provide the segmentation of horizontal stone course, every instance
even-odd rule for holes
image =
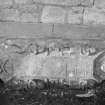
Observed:
[[[0,10],[0,20],[3,21],[15,21],[18,22],[16,21],[21,22],[39,22],[39,18],[41,13],[42,7],[43,6],[35,5],[21,5],[19,6],[17,7],[19,8],[5,8]]]
[[[75,6],[80,4],[80,0],[32,0],[35,2],[47,4],[62,5],[71,6]]]
[[[2,36],[6,37],[8,37],[12,38],[10,37],[15,38],[32,38],[43,37],[48,36],[49,38],[52,34],[51,35],[52,29],[52,24],[46,24],[42,23],[44,24],[38,23],[27,23],[13,22],[0,22],[0,37],[4,37]]]
[[[32,0],[35,2],[47,4],[59,5],[72,6],[79,6],[77,5],[89,6],[93,5],[93,0]]]
[[[87,26],[83,25],[78,25],[62,24],[54,24],[54,28],[52,24],[40,23],[28,23],[12,22],[0,22],[0,37],[7,37],[20,38],[18,37],[23,38],[41,38],[39,37],[43,38],[47,37],[51,38],[74,39],[83,39],[92,40],[96,40],[97,44],[99,39],[101,41],[103,40],[104,42],[105,38],[105,25],[92,26],[92,25]],[[53,32],[52,30],[53,28]]]
[[[85,41],[88,40],[96,41],[98,44],[98,40],[105,40],[105,25],[96,25],[98,26],[94,25],[95,26],[91,25],[78,25],[64,24],[55,24],[54,27],[54,32],[53,36],[55,37],[67,39],[83,40],[85,39]]]
[[[23,22],[40,23],[38,22],[47,23],[58,23],[79,24],[85,24],[85,25],[89,24],[93,25],[100,24],[105,24],[105,0],[0,0],[0,21],[10,21],[19,22]]]
[[[32,4],[33,3],[32,0],[14,0],[15,3],[20,4]]]
[[[26,4],[39,3],[45,4],[58,5],[72,6],[77,6],[81,4],[81,5],[88,6],[93,4],[93,0],[0,0],[0,5],[8,5],[6,4],[10,5],[14,3],[13,2],[17,4]]]

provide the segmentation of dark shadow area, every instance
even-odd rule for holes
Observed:
[[[0,81],[0,105],[104,105],[105,103],[105,81],[104,81],[99,84],[94,88],[95,90],[95,94],[93,96],[89,97],[76,97],[77,92],[81,92],[81,89],[70,89],[70,87],[65,85],[66,86],[61,85],[57,85],[53,83],[54,84],[48,83],[43,85],[40,83],[39,82],[39,87],[30,87],[23,85],[25,86],[21,86],[15,85],[17,86],[5,84],[1,79]]]

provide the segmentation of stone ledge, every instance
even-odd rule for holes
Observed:
[[[0,22],[0,36],[3,37],[12,37],[19,38],[17,37],[22,38],[31,38],[29,37],[33,38],[32,37],[51,36],[52,29],[52,25],[51,24],[47,24],[35,23],[26,23],[12,22]]]
[[[105,40],[105,25],[77,25],[63,24],[55,24],[54,27],[54,35],[53,36],[61,37],[73,39],[90,39],[101,40]]]
[[[80,5],[85,6],[92,6],[94,1],[92,0],[33,0],[33,2],[38,3],[48,4],[52,5],[56,5],[69,6],[76,6]]]
[[[105,40],[105,25],[96,25],[92,26],[91,24],[91,26],[87,25],[78,25],[62,24],[57,24],[41,23],[28,23],[12,22],[0,22],[0,37],[8,37],[25,38],[31,38],[35,37],[33,38],[42,37],[46,37],[53,38],[51,37],[57,38],[61,37],[59,38],[72,39],[85,39],[83,40],[88,39],[101,40]]]

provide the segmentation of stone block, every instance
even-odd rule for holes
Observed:
[[[20,5],[19,4],[18,9],[21,13],[25,13],[23,12],[27,13],[25,12],[30,13],[38,13],[39,14],[42,10],[43,6],[41,5],[36,4],[38,5],[35,4],[32,4],[30,5]]]
[[[105,11],[101,10],[102,9],[98,9],[94,7],[92,8],[86,8],[84,12],[83,19],[84,22],[82,23],[87,24],[105,24]]]
[[[23,22],[38,22],[38,17],[34,17],[31,13],[23,13],[20,17],[20,21]]]
[[[38,22],[40,16],[42,11],[42,6],[40,5],[36,5],[32,4],[34,5],[20,5],[18,9],[21,15],[20,17],[20,21],[23,22]]]
[[[79,0],[34,0],[32,1],[40,3],[49,4],[60,5],[73,6],[79,5],[81,1]]]
[[[81,24],[83,19],[83,8],[81,7],[75,7],[71,8],[68,12],[68,23],[73,24]]]
[[[43,9],[43,10],[41,18],[41,22],[46,23],[64,23],[66,11],[62,8],[61,7],[47,6]]]
[[[3,21],[19,21],[19,11],[16,9],[6,9],[8,8],[0,10],[0,20]]]

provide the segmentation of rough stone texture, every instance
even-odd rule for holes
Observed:
[[[62,5],[72,6],[79,5],[80,4],[80,0],[32,0],[35,2],[47,4],[49,4]]]
[[[36,18],[30,13],[23,13],[20,17],[20,21],[23,22],[38,22],[38,18],[36,16]]]
[[[64,9],[59,7],[56,7],[48,6],[44,8],[43,11],[41,19],[41,22],[48,23],[64,23],[65,17],[65,13],[66,13]]]
[[[16,2],[14,3],[21,4],[31,4],[32,2],[32,0],[13,0]]]
[[[3,21],[12,21],[27,22],[38,22],[39,21],[40,13],[41,15],[42,6],[36,5],[19,5],[21,6],[18,6],[18,8],[13,9],[15,8],[12,8],[8,9],[10,8],[1,9],[0,12],[0,20]]]
[[[93,46],[98,47],[101,49],[105,48],[105,0],[0,0],[0,40],[2,37],[9,38],[7,37],[17,39],[17,38],[21,39],[22,38],[21,42],[23,42],[23,39],[30,39],[34,40],[34,38],[38,38],[37,41],[41,38],[41,42],[40,43],[44,46],[42,39],[55,38],[60,38],[64,39],[63,41],[80,40],[75,42],[77,45],[82,42],[86,44],[88,43]],[[86,73],[88,74],[82,74],[85,72],[81,72],[89,67],[91,69],[88,63],[88,62],[91,63],[91,59],[86,60],[87,58],[83,57],[85,58],[81,59],[77,62],[79,64],[76,66],[80,67],[80,75],[86,75],[87,78],[89,74],[90,73],[88,69],[87,69]],[[11,53],[11,48],[6,45],[1,44],[0,46],[0,57],[4,57],[13,56],[13,53]],[[48,66],[48,71],[52,63],[52,61],[50,64],[49,60],[47,64],[46,62],[46,66],[43,72],[46,76],[46,69]],[[9,74],[11,74],[11,72],[13,72],[11,68],[11,63],[10,61],[6,68],[8,69]],[[6,79],[7,77],[11,77],[11,75],[4,74],[5,75],[0,75],[0,77]],[[12,51],[17,51],[17,48],[12,48]],[[76,58],[74,62],[74,65],[76,64],[77,58]],[[72,67],[73,65],[70,61],[69,63]],[[10,53],[8,56],[6,55],[9,51]],[[55,72],[56,72],[57,68],[54,68]],[[54,39],[55,42],[59,39]],[[7,52],[4,51],[4,49],[7,49]],[[54,64],[56,65],[57,64],[54,60]],[[62,24],[55,24],[57,23],[64,23]],[[26,46],[25,42],[23,46]],[[66,46],[66,44],[68,43],[64,42]],[[63,68],[61,66],[60,70]],[[69,44],[72,46],[72,43]],[[29,63],[33,60],[30,60]],[[0,43],[4,42],[2,41],[0,42]],[[33,47],[30,49],[34,49]],[[63,64],[65,63],[61,63],[61,65]],[[53,73],[51,70],[51,74]],[[68,24],[63,24],[66,23]],[[67,40],[70,39],[72,40]],[[26,70],[27,66],[25,69]]]
[[[39,20],[40,15],[42,10],[42,6],[40,5],[21,5],[21,7],[20,5],[18,9],[21,15],[20,16],[20,21],[23,22],[38,22]]]
[[[30,13],[34,14],[35,13],[40,14],[41,11],[43,6],[41,5],[36,4],[38,5],[34,4],[31,4],[33,5],[20,5],[18,6],[18,10],[22,13],[26,12],[24,13]]]
[[[0,21],[5,21],[26,22],[33,22],[54,23],[61,23],[78,24],[105,24],[104,12],[105,10],[105,0],[0,0]]]
[[[77,7],[73,7],[69,10],[68,15],[68,23],[73,24],[81,24],[82,22],[83,14],[82,16],[83,12],[83,8],[79,7],[75,8]]]
[[[12,58],[14,58],[12,62],[15,63],[14,61],[16,60],[16,62],[17,62],[15,66],[17,71],[19,71],[19,72],[15,72],[15,69],[12,70],[11,67],[12,69],[11,61],[7,64],[6,69],[7,71],[7,68],[10,75],[8,75],[5,73],[1,75],[0,73],[0,77],[4,80],[8,80],[13,76],[12,73],[12,72],[16,74],[19,76],[21,75],[24,76],[29,76],[33,75],[33,76],[38,76],[37,74],[38,74],[42,77],[45,76],[50,78],[50,76],[59,77],[59,76],[63,77],[65,73],[65,67],[64,59],[68,64],[68,73],[70,74],[72,70],[73,70],[76,76],[77,76],[76,81],[80,76],[80,80],[82,78],[88,79],[92,77],[90,76],[93,76],[93,60],[92,56],[88,58],[87,56],[78,56],[80,50],[79,49],[75,50],[79,52],[74,53],[72,54],[77,54],[77,56],[73,56],[70,58],[66,56],[65,58],[58,59],[51,60],[54,58],[48,59],[50,60],[45,59],[44,61],[41,59],[40,60],[40,56],[43,58],[46,53],[39,55],[39,58],[36,58],[34,53],[33,55],[35,56],[30,56],[32,54],[29,47],[30,43],[32,43],[33,42],[36,46],[36,43],[41,43],[40,45],[45,45],[43,44],[42,44],[44,39],[47,44],[49,47],[48,43],[49,43],[53,44],[53,40],[54,42],[58,41],[57,46],[61,46],[59,45],[58,45],[60,41],[63,42],[64,40],[65,45],[67,44],[67,41],[71,47],[72,46],[77,45],[77,47],[84,44],[87,45],[87,44],[91,46],[97,47],[101,49],[104,48],[105,50],[105,41],[103,41],[105,38],[105,26],[83,26],[83,25],[57,24],[54,25],[54,28],[52,26],[52,24],[39,23],[37,24],[30,23],[8,22],[10,23],[5,22],[1,22],[0,25],[0,44],[0,57],[3,58],[9,57],[12,61]],[[40,71],[38,72],[39,69],[35,69],[35,67],[39,66],[39,60],[44,62],[43,65],[44,68]],[[22,49],[26,49],[26,51],[28,47],[29,53],[27,50],[27,54],[17,54],[17,52],[16,58],[14,53],[17,51],[25,51]],[[12,42],[10,41],[13,37],[13,41]],[[30,47],[34,50],[35,47]],[[54,29],[54,31],[52,33],[52,29]],[[17,49],[17,46],[21,46],[20,48],[18,47]],[[26,56],[28,54],[30,54],[28,57]],[[75,69],[76,66],[79,69]],[[53,39],[54,37],[58,39]],[[62,40],[64,37],[66,39]],[[19,64],[21,66],[18,66],[18,62]],[[26,40],[30,40],[31,41],[26,41]],[[21,62],[21,60],[23,61],[25,62]],[[54,66],[51,65],[54,64]],[[17,73],[18,73],[20,74],[18,75]],[[40,75],[39,73],[40,73],[42,74]],[[26,44],[29,43],[28,45]],[[23,58],[26,57],[25,59]],[[20,67],[19,69],[17,68]],[[32,74],[34,73],[35,75]],[[5,38],[4,36],[5,34]],[[61,72],[62,70],[62,74]]]
[[[0,20],[3,21],[19,21],[19,11],[16,9],[3,9],[1,10],[0,11]]]
[[[2,7],[7,6],[11,6],[13,4],[13,0],[0,0],[0,6],[4,6]]]
[[[95,3],[94,3],[96,7],[101,9],[105,9],[105,0],[95,0]]]
[[[98,9],[94,7],[92,8],[86,8],[84,12],[84,18],[83,16],[84,20],[84,24],[105,24],[105,11]]]
[[[75,45],[72,49],[72,54],[70,55],[62,55],[62,57],[58,55],[53,56],[49,55],[45,52],[35,55],[34,53],[30,52],[29,53],[27,49],[27,54],[21,53],[23,54],[18,54],[15,52],[17,48],[18,53],[19,51],[23,51],[24,48],[29,48],[32,46],[29,46],[30,44],[33,46],[36,46],[36,42],[39,46],[38,42],[39,43],[43,41],[44,41],[46,46],[47,45],[54,43],[54,41],[44,40],[29,39],[23,38],[25,39],[18,38],[20,39],[7,38],[2,38],[2,44],[3,43],[5,43],[3,47],[1,43],[0,46],[0,53],[2,53],[4,54],[2,57],[0,54],[0,58],[4,61],[8,59],[9,59],[9,62],[7,62],[5,67],[7,72],[12,75],[5,75],[5,71],[1,74],[0,75],[3,79],[3,80],[7,80],[11,78],[13,75],[13,77],[15,76],[20,79],[23,79],[20,77],[24,77],[24,80],[34,78],[39,78],[43,79],[45,77],[46,79],[46,77],[50,79],[53,78],[53,79],[62,78],[62,79],[65,78],[68,82],[68,79],[73,80],[84,79],[88,79],[92,77],[93,77],[93,61],[95,57],[94,55],[89,57],[88,55],[82,55],[81,57],[81,47],[76,47]],[[21,46],[21,49],[15,47],[20,46]],[[61,52],[59,52],[59,51],[55,51],[56,54]],[[69,75],[72,73],[73,75],[73,77]],[[7,56],[5,59],[4,59],[5,54]],[[9,47],[5,47],[6,44]],[[7,42],[11,42],[12,43],[7,43]],[[10,71],[12,72],[8,72],[8,70]],[[46,42],[50,41],[49,42],[49,43]],[[67,42],[70,43],[70,42],[71,41]],[[21,45],[24,44],[24,46]],[[6,79],[4,78],[5,76],[6,78]],[[57,44],[56,41],[55,43]],[[79,44],[74,44],[77,45]],[[73,40],[72,42],[74,42]],[[76,70],[75,68],[76,66]],[[4,42],[3,40],[4,39]]]
[[[86,6],[92,6],[94,2],[94,0],[81,0],[81,5]]]
[[[60,5],[73,6],[77,6],[81,4],[81,5],[86,6],[92,6],[93,2],[93,0],[32,0],[35,2],[47,4]]]

